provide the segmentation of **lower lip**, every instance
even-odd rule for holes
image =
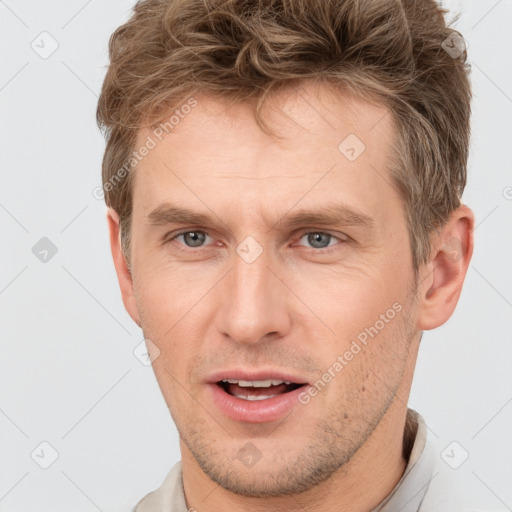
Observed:
[[[261,423],[275,421],[284,417],[290,413],[294,406],[299,405],[298,397],[301,392],[303,392],[306,386],[302,386],[292,391],[277,395],[271,398],[255,401],[251,401],[235,397],[225,392],[223,388],[215,383],[208,384],[213,396],[213,401],[226,416],[230,418],[238,421],[254,423]]]

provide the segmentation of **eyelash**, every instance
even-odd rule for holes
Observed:
[[[336,246],[340,244],[335,244],[332,249],[330,246],[318,249],[300,246],[310,250],[308,251],[315,254],[327,255],[331,254],[337,250]],[[189,233],[204,233],[208,235],[207,231],[199,230],[188,229],[174,234],[171,238],[166,239],[164,243],[169,243],[174,241],[180,236]],[[312,234],[320,234],[327,235],[337,240],[342,243],[348,241],[339,237],[327,232],[321,231],[304,231],[299,238],[300,241],[305,235]],[[193,247],[188,247],[182,244],[178,244],[180,250],[188,252],[194,249]],[[207,249],[207,246],[202,246],[202,247],[195,248],[199,251]],[[186,250],[182,247],[187,247]]]

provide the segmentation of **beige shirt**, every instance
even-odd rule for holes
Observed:
[[[404,456],[408,462],[403,475],[395,487],[378,506],[368,512],[459,512],[465,510],[455,503],[450,484],[436,467],[440,459],[432,446],[427,440],[427,429],[423,418],[414,409],[408,409],[407,419],[404,434]],[[181,460],[172,467],[159,489],[148,494],[138,502],[132,512],[189,512],[186,505],[183,487]]]

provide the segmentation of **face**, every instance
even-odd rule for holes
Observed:
[[[337,92],[305,84],[295,91],[283,91],[264,106],[264,118],[280,138],[261,132],[249,104],[230,105],[208,96],[196,96],[197,104],[160,142],[149,129],[138,133],[141,147],[150,135],[158,143],[140,163],[134,177],[131,251],[134,298],[144,335],[161,352],[153,363],[158,382],[179,432],[183,458],[193,460],[211,479],[226,489],[247,496],[272,496],[305,490],[324,480],[351,460],[387,412],[412,363],[411,348],[416,342],[416,306],[412,260],[402,201],[392,185],[387,168],[393,136],[392,117],[386,109]]]

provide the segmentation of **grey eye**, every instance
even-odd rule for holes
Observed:
[[[325,233],[318,232],[308,233],[307,238],[308,242],[312,247],[317,248],[323,248],[328,246],[331,238],[333,238],[332,235]]]
[[[192,232],[188,232],[184,233],[178,236],[182,236],[184,241],[187,246],[192,247],[197,247],[201,246],[204,242],[206,238],[206,233],[199,231]]]

